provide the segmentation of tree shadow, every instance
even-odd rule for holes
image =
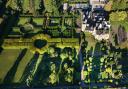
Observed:
[[[27,51],[27,49],[23,49],[21,53],[19,55],[17,59],[12,67],[8,72],[4,79],[3,83],[12,83],[16,72],[19,64],[22,59],[25,55]]]
[[[73,84],[78,84],[80,81],[80,69],[81,71],[79,61],[77,57],[75,56],[78,56],[75,48],[72,50],[73,54],[72,52],[73,56],[73,60],[74,60],[73,66],[74,70],[73,77]]]
[[[35,53],[30,61],[27,65],[20,80],[21,82],[21,83],[25,84],[26,80],[31,73],[31,70],[35,67],[35,63],[36,63],[39,56],[39,54],[37,53]]]
[[[128,63],[127,65],[128,61],[128,55],[127,57],[128,53],[128,49],[127,48],[123,48],[125,49],[122,49],[121,54],[122,54],[120,60],[121,66],[122,64],[122,70],[121,68],[122,72],[122,78],[120,80],[120,85],[128,87]]]
[[[4,14],[2,13],[5,13],[6,10],[6,6],[7,0],[2,0],[2,4],[0,4],[0,16]]]
[[[55,53],[56,51],[59,55],[56,57],[51,57],[50,54],[47,53],[47,52],[43,54],[42,59],[42,60],[39,65],[35,74],[32,82],[33,86],[52,86],[57,84],[57,82],[54,84],[50,84],[48,80],[48,79],[50,75],[53,71],[52,72],[50,65],[51,67],[51,63],[55,64],[55,68],[56,66],[55,71],[57,74],[59,72],[59,68],[61,63],[61,60],[59,56],[60,54],[60,49],[55,47]]]
[[[4,29],[5,30],[0,30],[0,39],[2,39],[3,40],[6,36],[7,38],[8,34],[10,34],[12,30],[12,27],[16,25],[19,20],[18,17],[19,19],[19,12],[17,12],[19,11],[15,12],[15,14],[11,15],[9,12],[8,16],[4,17],[4,20],[0,26],[0,29]],[[11,11],[10,9],[9,11]],[[1,43],[0,42],[0,44],[1,44]]]
[[[92,71],[90,75],[90,78],[91,82],[97,83],[98,79],[98,76],[100,72],[100,61],[101,55],[99,55],[100,53],[100,43],[98,42],[95,46],[94,54],[93,54],[92,67]]]
[[[51,74],[50,67],[50,55],[47,54],[49,53],[44,53],[42,57],[43,60],[41,61],[34,76],[34,78],[32,82],[33,86],[47,86],[47,80],[50,74]],[[52,59],[51,58],[51,60],[52,60]],[[35,84],[35,82],[36,82],[36,83]]]
[[[1,48],[0,46],[0,55],[3,50],[2,46]]]
[[[122,50],[121,60],[122,68],[123,66],[122,71],[125,75],[125,73],[128,73],[128,65],[127,67],[128,59],[128,55],[127,57],[128,53],[128,48],[127,50],[126,48]]]
[[[88,57],[92,57],[93,55],[93,47],[91,47],[90,50],[89,49],[87,53]]]

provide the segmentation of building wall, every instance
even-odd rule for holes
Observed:
[[[97,6],[100,7],[98,6],[104,7],[105,4],[107,0],[90,0],[90,5],[92,5],[92,8],[97,8]]]

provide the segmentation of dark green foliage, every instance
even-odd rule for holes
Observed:
[[[123,10],[127,8],[128,8],[128,2],[127,4],[128,1],[126,0],[113,0],[113,2],[112,9],[115,10]]]
[[[37,39],[36,41],[35,39],[34,46],[40,49],[46,45],[47,43],[47,41],[39,39]]]

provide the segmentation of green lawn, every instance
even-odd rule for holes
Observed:
[[[0,55],[0,82],[4,80],[5,77],[10,70],[12,71],[12,67],[13,68],[15,64],[18,59],[17,59],[22,50],[18,49],[7,49],[3,50],[3,51]],[[20,80],[27,65],[30,61],[32,59],[33,55],[28,49],[27,52],[26,51],[25,56],[21,59],[22,60],[18,62],[20,63],[16,63],[19,65],[16,66],[17,68],[15,73],[14,76],[11,77],[15,77],[14,78],[12,82],[17,82],[15,83],[20,82]]]
[[[24,25],[27,21],[28,23],[29,18],[24,17],[20,17],[19,20],[18,25]],[[44,19],[42,18],[33,18],[33,22],[37,24],[38,25],[43,25]]]
[[[0,80],[3,81],[5,76],[6,76],[7,73],[11,68],[19,55],[19,53],[22,51],[18,49],[5,49],[5,51],[4,49],[0,55]]]
[[[30,8],[29,1],[31,0],[23,0],[23,5],[22,5],[24,13],[25,12],[26,12],[30,10]]]
[[[127,33],[128,31],[128,21],[115,21],[111,23],[113,24],[111,25],[115,25],[120,26],[121,25],[122,27],[123,25],[126,31]]]
[[[42,0],[35,0],[35,9],[39,9],[40,1]]]
[[[18,25],[24,25],[28,20],[28,18],[24,17],[20,17],[19,20]]]
[[[44,19],[45,18],[33,18],[33,22],[34,22],[38,25],[43,25]]]
[[[87,49],[87,51],[91,49],[92,46],[94,49],[97,42],[97,40],[95,40],[95,39],[91,33],[87,32],[85,32],[85,39],[88,43],[86,51]]]
[[[33,55],[28,49],[25,55],[22,60],[21,60],[19,64],[14,78],[14,82],[20,82],[20,78],[21,78],[24,71],[29,61],[30,61],[33,56]]]
[[[112,26],[112,30],[110,30],[110,34],[111,32],[110,37],[110,41],[114,44],[115,43],[113,37],[112,33],[114,32],[116,35],[118,33],[118,29],[120,25],[123,26],[124,26],[126,32],[128,32],[128,21],[113,21],[112,23],[111,21]],[[128,45],[126,45],[127,43],[127,41],[123,42],[121,44],[117,45],[117,47],[124,48],[128,48]]]

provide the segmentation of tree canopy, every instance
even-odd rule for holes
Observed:
[[[118,12],[112,12],[110,15],[110,20],[113,21],[122,21],[126,19],[127,17],[127,13],[124,11],[120,11],[122,12],[116,11]]]

